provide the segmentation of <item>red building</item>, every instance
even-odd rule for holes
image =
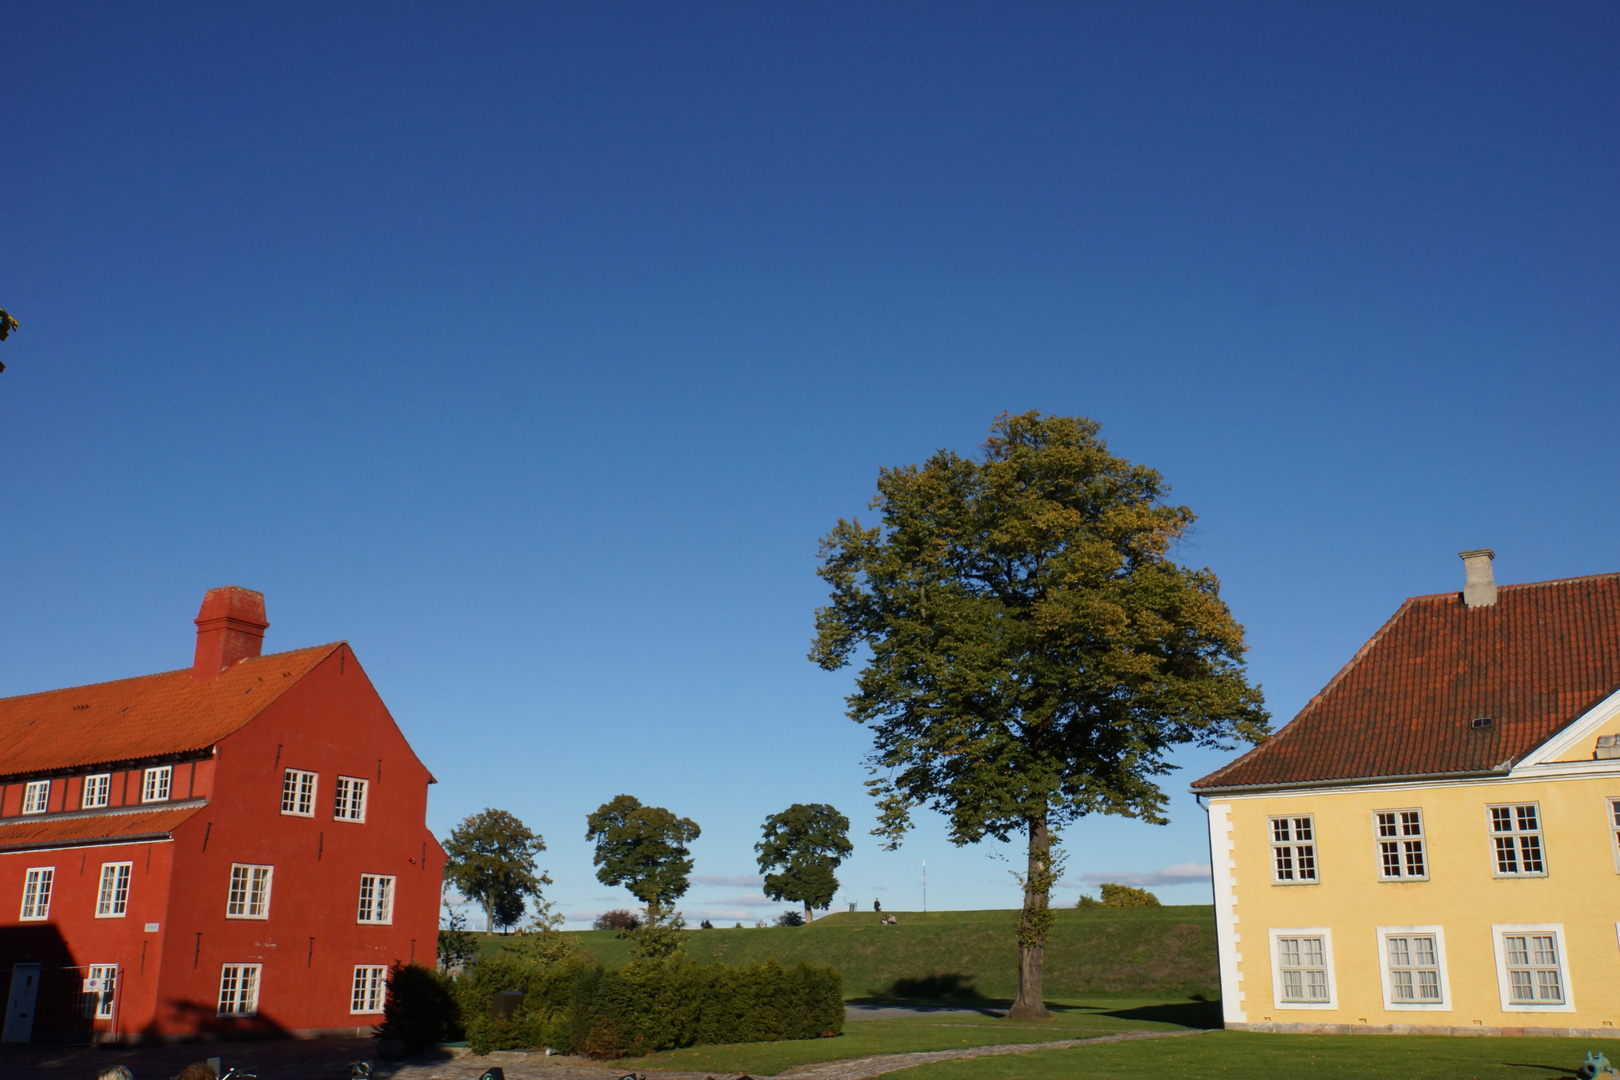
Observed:
[[[0,700],[0,984],[8,987],[3,1041],[91,1036],[105,1038],[350,1033],[379,1021],[386,970],[395,962],[434,962],[444,852],[424,824],[430,774],[411,749],[346,642],[261,656],[266,621],[263,595],[232,586],[207,592],[199,617],[194,663],[189,669]]]

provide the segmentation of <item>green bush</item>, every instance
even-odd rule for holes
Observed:
[[[538,966],[506,953],[482,958],[469,972],[455,981],[455,994],[460,1008],[461,1024],[470,1048],[481,1055],[493,1050],[549,1046],[564,1053],[570,1051],[572,985],[581,963],[573,958],[556,965]],[[495,993],[514,990],[523,993],[523,1006],[511,1017],[495,1017],[492,1006]]]
[[[384,1020],[373,1029],[377,1037],[401,1042],[414,1053],[458,1034],[460,1012],[454,991],[454,980],[440,972],[417,965],[395,964],[390,971],[384,1008]]]
[[[639,960],[619,969],[580,968],[572,984],[572,1051],[596,1057],[614,1057],[696,1045],[812,1038],[842,1034],[844,1014],[841,974],[831,968],[800,964],[786,970],[773,960],[747,967],[695,963],[681,953],[667,958]]]
[[[1100,885],[1101,900],[1102,906],[1115,907],[1157,907],[1161,904],[1154,894],[1144,889],[1109,883]]]

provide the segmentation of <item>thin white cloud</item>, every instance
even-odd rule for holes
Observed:
[[[747,907],[784,906],[784,901],[772,900],[760,893],[758,894],[748,894],[715,900],[711,902],[718,905],[727,905],[733,907]],[[795,906],[786,903],[785,906]]]
[[[1189,862],[1170,866],[1147,872],[1123,872],[1088,873],[1081,875],[1082,881],[1089,885],[1108,883],[1139,887],[1207,883],[1213,879],[1210,865]]]
[[[763,885],[764,881],[763,877],[756,875],[695,875],[690,879],[694,884],[706,886],[741,887],[758,887]]]

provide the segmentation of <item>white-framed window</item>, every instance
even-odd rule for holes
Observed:
[[[110,774],[98,774],[85,777],[81,802],[81,809],[89,809],[105,807],[109,804],[110,790]]]
[[[1493,939],[1502,1011],[1574,1011],[1562,924],[1499,924],[1492,927]]]
[[[1449,982],[1446,967],[1443,928],[1439,926],[1390,926],[1376,928],[1380,957],[1380,971],[1386,1009],[1398,1011],[1409,1010],[1450,1011]]]
[[[22,814],[40,814],[46,812],[49,800],[51,781],[47,780],[29,781],[25,786]]]
[[[1379,876],[1381,880],[1414,880],[1427,879],[1428,874],[1421,809],[1374,811],[1379,852]]]
[[[258,1010],[259,988],[262,965],[256,964],[223,964],[218,1004],[218,1016],[240,1015],[255,1015]]]
[[[283,815],[313,817],[318,777],[316,772],[293,769],[286,769],[284,775],[281,810]]]
[[[1318,880],[1317,860],[1315,852],[1313,815],[1269,818],[1275,884],[1315,884]]]
[[[1273,928],[1269,930],[1273,983],[1273,996],[1276,1009],[1331,1009],[1337,1007],[1330,928],[1324,927],[1309,928]]]
[[[1620,798],[1610,798],[1607,803],[1610,831],[1615,843],[1614,848],[1617,872],[1620,872]]]
[[[144,771],[142,794],[142,801],[148,803],[152,802],[167,801],[170,797],[172,766],[165,766],[149,768]]]
[[[340,821],[364,822],[365,818],[368,783],[366,779],[340,776],[336,780],[336,791],[334,809],[334,819]]]
[[[1494,875],[1499,877],[1510,876],[1546,876],[1539,803],[1489,806],[1490,825],[1494,847]]]
[[[270,902],[273,867],[265,865],[232,864],[227,906],[227,918],[252,919],[267,919]]]
[[[106,964],[89,965],[83,992],[83,1016],[88,1019],[109,1020],[114,1017],[114,1005],[117,987],[118,965]]]
[[[354,970],[351,1003],[351,1014],[381,1014],[384,1010],[388,969],[380,965],[357,965]]]
[[[37,867],[26,869],[20,917],[23,921],[34,921],[48,919],[54,876],[54,867]]]
[[[358,911],[358,922],[367,923],[390,924],[392,920],[392,908],[395,880],[394,876],[363,874],[360,880],[360,887]]]
[[[96,918],[123,917],[127,912],[132,866],[131,862],[102,863]]]

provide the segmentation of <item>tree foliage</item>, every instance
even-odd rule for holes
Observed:
[[[523,920],[530,897],[543,906],[542,887],[553,883],[544,872],[536,873],[537,855],[547,849],[541,836],[528,829],[517,817],[504,810],[488,809],[464,819],[452,832],[445,846],[447,857],[445,877],[464,896],[483,904],[489,929],[517,926]]]
[[[686,893],[693,864],[687,845],[699,838],[701,831],[696,823],[660,807],[644,806],[631,795],[619,795],[587,816],[587,840],[596,843],[594,858],[598,880],[608,886],[623,886],[647,906],[648,926],[638,933],[653,930],[670,918],[671,905]]]
[[[849,819],[829,804],[796,804],[780,813],[770,816],[763,825],[763,840],[755,845],[760,870],[765,876],[763,891],[770,899],[802,902],[808,919],[815,908],[829,907],[839,886],[835,871],[853,849],[848,837]]]
[[[18,321],[4,310],[0,308],[0,341],[7,340],[11,332],[18,328]],[[4,372],[6,366],[0,362],[0,372]]]
[[[978,461],[940,450],[923,465],[881,469],[873,504],[879,524],[842,519],[822,542],[819,574],[830,588],[830,604],[818,610],[811,660],[832,671],[869,649],[848,702],[849,717],[873,729],[870,788],[879,802],[879,836],[895,847],[910,828],[912,811],[924,805],[945,814],[955,844],[1025,833],[1029,842],[1021,948],[1019,1015],[1044,1015],[1039,986],[1052,874],[1051,832],[1088,814],[1104,812],[1163,824],[1166,797],[1154,780],[1170,771],[1165,754],[1181,743],[1228,749],[1234,740],[1261,741],[1269,729],[1260,693],[1244,676],[1242,627],[1230,616],[1212,571],[1181,566],[1169,554],[1195,521],[1189,508],[1168,504],[1161,474],[1110,454],[1094,421],[1030,413],[998,417]]]
[[[1154,894],[1146,889],[1111,883],[1104,883],[1099,888],[1101,905],[1108,907],[1153,907],[1160,906],[1160,902]]]

